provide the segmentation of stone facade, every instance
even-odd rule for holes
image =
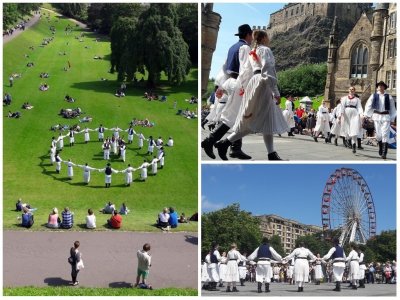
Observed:
[[[270,215],[255,216],[260,220],[260,230],[263,235],[269,238],[274,235],[278,235],[280,237],[282,246],[286,254],[290,253],[295,247],[295,243],[298,237],[312,234],[322,232],[322,227],[311,225],[306,225],[296,221],[288,219],[272,214]]]
[[[217,40],[219,28],[221,21],[221,16],[213,11],[213,4],[207,3],[202,3],[201,32],[201,72],[201,93],[203,96],[205,92],[206,94],[209,77],[211,67],[212,57],[216,47]]]
[[[271,39],[277,33],[285,32],[290,29],[301,23],[309,16],[318,16],[327,17],[332,19],[336,16],[340,16],[341,20],[352,20],[359,17],[364,10],[371,6],[371,4],[343,3],[290,3],[280,10],[270,15],[270,19],[267,31]]]
[[[389,87],[387,91],[396,99],[396,78],[397,74],[396,59],[396,45],[397,41],[396,36],[396,3],[390,4],[378,4],[371,17],[363,13],[354,27],[343,42],[339,46],[337,43],[337,34],[338,28],[334,26],[330,35],[328,55],[328,71],[325,90],[325,99],[329,99],[331,107],[334,107],[335,100],[347,94],[349,86],[353,85],[363,104],[375,90],[375,84],[381,80],[387,83]]]

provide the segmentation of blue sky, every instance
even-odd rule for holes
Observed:
[[[216,210],[233,203],[239,203],[242,209],[251,212],[255,215],[270,214],[275,214],[307,224],[321,225],[321,198],[324,186],[328,178],[336,169],[344,167],[354,169],[360,173],[369,186],[375,205],[377,225],[377,234],[386,229],[396,229],[396,167],[392,164],[307,164],[274,165],[236,164],[202,164],[202,211],[206,212]]]
[[[252,27],[255,26],[268,26],[270,14],[282,8],[286,3],[214,3],[213,10],[222,16],[216,49],[213,55],[210,78],[215,78],[224,62],[225,62],[228,50],[238,39],[238,37],[233,35],[237,33],[238,27],[243,24],[248,24]]]

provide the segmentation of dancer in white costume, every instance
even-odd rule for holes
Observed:
[[[334,237],[333,241],[334,247],[332,247],[329,251],[322,259],[326,261],[330,259],[333,261],[333,275],[332,273],[333,278],[332,279],[336,282],[336,286],[334,290],[340,292],[341,290],[341,283],[345,267],[346,256],[344,250],[339,244],[339,239]]]

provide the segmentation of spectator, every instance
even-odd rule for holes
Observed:
[[[148,285],[146,281],[148,277],[149,273],[149,269],[151,266],[151,257],[149,253],[148,252],[150,251],[151,247],[149,243],[147,243],[143,245],[143,250],[138,250],[137,253],[138,262],[137,275],[135,287],[138,287],[152,289],[150,285]],[[139,286],[141,277],[142,278],[142,282],[140,286]]]
[[[168,221],[168,222],[171,227],[172,228],[176,228],[178,225],[178,216],[177,211],[176,213],[173,207],[170,207],[169,212],[170,217]]]
[[[21,222],[22,227],[29,228],[34,224],[34,217],[30,211],[27,207],[24,207],[23,209],[22,220],[22,224]]]
[[[52,212],[49,215],[48,220],[48,224],[47,222],[46,227],[51,228],[59,228],[60,226],[60,221],[61,221],[58,214],[58,210],[57,208],[53,208]]]
[[[118,212],[122,215],[127,215],[130,211],[125,204],[126,203],[122,203],[120,210],[120,212]]]
[[[99,211],[105,214],[111,214],[113,213],[115,209],[115,205],[110,202],[112,201],[109,201],[103,209]]]
[[[179,218],[178,222],[181,223],[188,223],[187,219],[185,215],[185,213],[182,213],[180,217]]]
[[[88,209],[88,215],[86,217],[86,226],[88,229],[92,229],[96,228],[96,218],[92,209]]]
[[[112,217],[108,220],[107,219],[107,224],[113,229],[119,229],[121,227],[122,223],[122,217],[119,215],[117,210],[114,210]]]
[[[373,265],[373,263],[370,263],[368,271],[367,283],[370,283],[374,284],[375,280],[375,269]]]
[[[72,228],[73,224],[73,214],[69,209],[68,207],[65,207],[64,211],[62,213],[62,217],[61,228],[68,229]]]
[[[163,212],[159,213],[157,223],[157,227],[158,227],[164,230],[165,229],[169,230],[169,220],[170,216],[168,212],[168,209],[165,207],[163,210]]]

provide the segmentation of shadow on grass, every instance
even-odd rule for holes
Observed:
[[[44,279],[44,283],[45,283],[49,286],[69,286],[70,282],[69,280],[66,280],[59,277],[49,277]]]
[[[198,245],[198,237],[190,235],[185,235],[185,241],[194,245]]]
[[[132,283],[124,282],[111,282],[110,284],[109,282],[109,287],[112,288],[131,288],[133,287]]]

